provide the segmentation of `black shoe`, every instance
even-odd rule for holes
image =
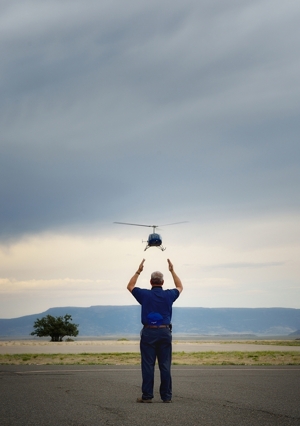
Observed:
[[[163,400],[163,403],[172,403],[172,400]]]

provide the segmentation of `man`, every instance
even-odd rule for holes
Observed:
[[[160,373],[160,395],[163,402],[167,403],[172,402],[172,384],[171,373],[172,341],[171,328],[172,308],[173,302],[178,298],[183,288],[181,281],[175,272],[171,261],[168,259],[169,270],[173,278],[175,288],[170,290],[163,290],[164,279],[162,273],[157,271],[152,273],[150,283],[152,287],[151,290],[135,287],[137,281],[140,274],[143,270],[145,259],[143,259],[137,271],[129,281],[127,288],[141,305],[141,320],[144,327],[141,332],[140,348],[142,361],[142,397],[137,399],[137,402],[144,403],[152,402],[153,397],[154,377],[155,362],[157,357]]]

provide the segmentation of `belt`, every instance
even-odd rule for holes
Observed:
[[[170,326],[169,324],[166,324],[162,325],[157,325],[159,326],[151,325],[144,325],[144,328],[155,328],[153,329],[162,328],[169,328]]]

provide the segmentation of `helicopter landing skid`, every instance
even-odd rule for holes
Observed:
[[[162,250],[160,251],[164,251],[167,249],[165,247],[159,246],[155,246],[160,249]],[[145,251],[149,248],[154,246],[151,246],[147,245],[144,250]]]

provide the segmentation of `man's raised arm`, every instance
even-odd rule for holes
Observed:
[[[182,283],[180,279],[177,275],[174,270],[173,265],[170,260],[171,259],[167,259],[169,266],[169,271],[170,271],[173,278],[176,289],[181,293],[183,289],[183,287]]]
[[[127,288],[131,293],[134,288],[140,274],[143,270],[143,265],[145,261],[145,259],[144,258],[138,268],[137,272],[133,275],[129,282],[127,286]]]

